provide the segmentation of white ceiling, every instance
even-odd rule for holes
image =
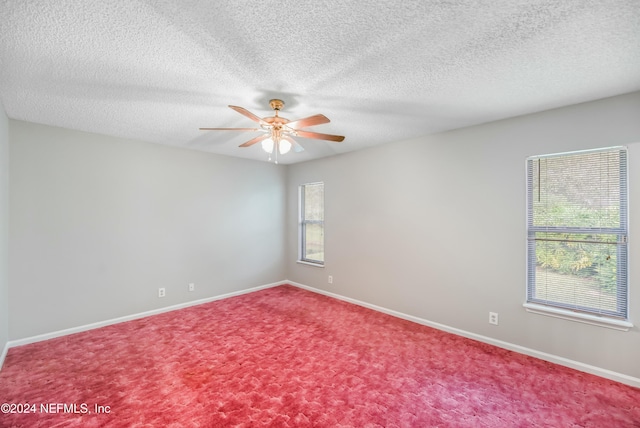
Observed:
[[[245,149],[236,146],[258,134],[220,131],[199,132],[198,127],[254,127],[254,123],[226,106],[230,104],[244,107],[260,116],[271,116],[268,100],[281,97],[286,104],[281,115],[292,120],[322,112],[332,121],[308,130],[347,136],[342,144],[299,138],[305,152],[283,155],[279,163],[287,164],[490,121],[640,90],[640,0],[363,0],[356,2],[341,0],[228,0],[0,0],[0,98],[9,118],[265,161],[267,156],[258,145]]]

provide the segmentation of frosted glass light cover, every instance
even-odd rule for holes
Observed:
[[[264,151],[268,153],[272,153],[273,151],[274,145],[274,141],[270,138],[268,138],[262,141],[262,147]]]
[[[279,145],[279,150],[280,154],[285,154],[289,152],[292,146],[292,144],[287,140],[280,140]]]

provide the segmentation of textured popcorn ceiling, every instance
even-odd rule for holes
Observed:
[[[292,120],[321,112],[333,121],[309,130],[347,136],[342,144],[299,138],[306,151],[284,155],[280,163],[292,163],[485,122],[640,90],[640,0],[363,0],[356,2],[333,0],[230,1],[178,0],[0,0],[0,99],[10,118],[248,158],[267,160],[259,145],[244,149],[236,147],[257,133],[201,132],[198,127],[253,127],[253,122],[227,107],[228,103],[244,107],[260,116],[272,115],[267,100],[278,97],[286,102],[282,115]]]

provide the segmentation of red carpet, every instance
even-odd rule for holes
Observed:
[[[10,349],[0,376],[0,403],[13,403],[13,409],[32,413],[0,413],[0,427],[215,427],[222,426],[327,427],[640,427],[640,390],[386,315],[290,286],[283,286],[52,340]]]

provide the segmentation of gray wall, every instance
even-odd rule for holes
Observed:
[[[0,105],[0,355],[1,355],[8,341],[9,328],[8,299],[8,245],[9,211],[9,148],[8,119],[1,104]]]
[[[9,337],[14,340],[102,321],[279,281],[285,278],[285,170],[282,166],[215,155],[10,120],[9,125],[11,164],[10,224]],[[166,287],[167,296],[161,299],[157,297],[158,287]],[[196,292],[188,293],[187,287],[190,282],[196,283]]]
[[[640,291],[637,286],[640,268],[640,239],[635,239],[633,233],[640,230],[640,168],[640,92],[617,97],[468,128],[291,166],[288,171],[288,278],[293,281],[473,333],[635,377],[640,379]],[[630,184],[630,318],[636,325],[629,333],[528,313],[522,307],[525,297],[525,189],[525,158],[531,155],[609,146],[626,144],[629,148]],[[325,269],[295,263],[297,252],[297,186],[303,182],[325,181]],[[489,311],[499,312],[500,326],[488,325]],[[328,274],[334,277],[333,285],[326,282]]]

